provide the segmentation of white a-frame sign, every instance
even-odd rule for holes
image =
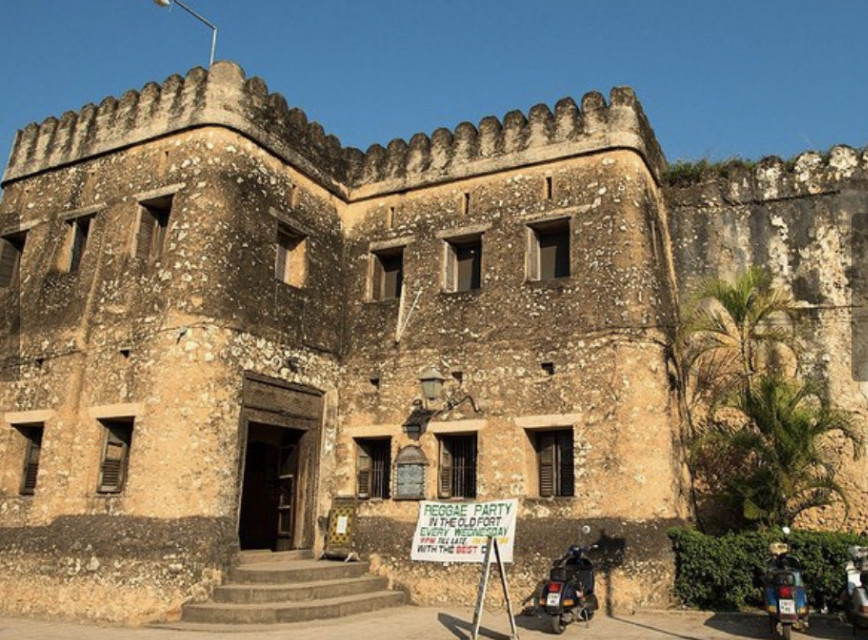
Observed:
[[[477,598],[474,614],[472,630],[472,640],[477,640],[480,626],[482,613],[491,567],[491,555],[493,550],[498,568],[511,629],[511,638],[518,640],[518,635],[509,594],[505,568],[501,556],[497,537],[488,536],[487,540]]]

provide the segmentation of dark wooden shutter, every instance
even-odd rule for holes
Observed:
[[[574,453],[572,435],[571,430],[566,430],[558,433],[558,477],[559,483],[557,496],[572,496],[575,494],[574,465]]]
[[[456,288],[459,291],[468,291],[480,288],[481,262],[481,245],[477,240],[460,246],[456,248],[457,273]]]
[[[449,438],[443,438],[440,442],[440,461],[438,481],[438,493],[440,497],[445,498],[453,497],[453,458]]]
[[[129,447],[131,436],[131,424],[125,423],[106,423],[106,440],[102,464],[100,470],[99,491],[106,493],[116,493],[122,490],[124,482]]]
[[[41,428],[32,428],[27,435],[27,444],[24,467],[22,487],[20,493],[26,495],[33,495],[37,482],[38,470],[41,448],[42,432]]]
[[[527,278],[530,280],[537,280],[541,279],[540,264],[539,237],[537,230],[528,227],[527,232]]]
[[[165,240],[166,239],[169,217],[169,210],[164,210],[155,215],[154,236],[151,257],[155,260],[159,258],[163,253]]]
[[[400,249],[395,252],[380,256],[383,273],[383,282],[381,296],[382,300],[400,298],[401,294],[403,278],[403,249]]]
[[[539,495],[542,497],[547,497],[555,495],[555,438],[553,433],[543,433],[538,435],[539,459]]]
[[[569,277],[569,224],[560,224],[554,227],[537,230],[539,250],[540,271],[539,276],[542,280]]]
[[[371,458],[363,445],[359,444],[358,447],[357,470],[357,490],[359,498],[368,498],[372,497],[372,462]]]
[[[69,272],[78,272],[85,251],[89,230],[90,222],[89,218],[85,217],[74,221],[72,225],[72,231],[73,235],[70,255]]]
[[[276,249],[277,253],[276,257],[275,274],[275,278],[283,282],[288,282],[286,267],[287,265],[287,256],[288,252],[286,244],[287,240],[283,234],[279,233]]]
[[[136,238],[136,249],[135,253],[136,257],[145,260],[149,260],[152,256],[152,247],[156,223],[156,219],[148,209],[142,208],[141,213],[140,222]]]
[[[444,267],[445,289],[448,291],[458,291],[456,271],[457,263],[457,248],[451,242],[445,242],[445,262]]]
[[[383,299],[385,286],[385,277],[382,259],[378,254],[373,254],[373,261],[372,284],[372,300],[378,301]]]
[[[11,238],[0,238],[0,287],[9,287],[13,285],[17,275],[20,257],[23,249],[23,239],[17,242]]]

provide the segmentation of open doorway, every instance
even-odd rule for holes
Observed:
[[[299,503],[299,444],[306,431],[256,422],[248,422],[247,446],[246,447],[239,522],[239,541],[241,549],[258,549],[285,550],[296,548],[296,525]]]

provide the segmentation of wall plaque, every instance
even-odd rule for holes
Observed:
[[[427,460],[419,447],[410,445],[404,448],[398,453],[395,462],[395,486],[394,499],[423,499],[425,495],[425,469],[427,465]]]

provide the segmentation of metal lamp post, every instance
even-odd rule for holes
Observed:
[[[207,26],[212,30],[212,39],[209,64],[209,67],[213,65],[215,55],[217,35],[217,26],[212,23],[196,12],[179,0],[154,0],[154,3],[162,7],[169,7],[174,4],[179,6]]]

